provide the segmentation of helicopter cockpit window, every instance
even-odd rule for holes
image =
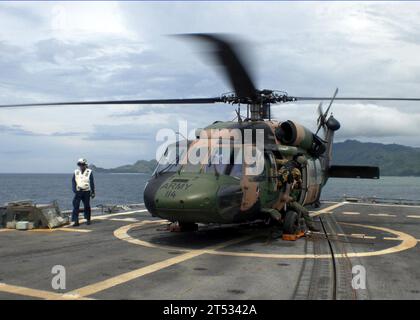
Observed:
[[[227,143],[218,148],[213,148],[210,155],[208,164],[204,167],[206,172],[217,172],[218,174],[229,175],[235,177],[242,177],[242,159],[241,148],[236,148],[232,146],[228,143]]]
[[[229,141],[220,144],[220,147],[215,147],[207,148],[197,144],[195,145],[191,145],[188,151],[188,161],[184,164],[182,164],[181,172],[196,173],[211,173],[223,175],[229,175],[235,177],[241,177],[243,172],[242,153],[242,148],[233,146]],[[191,156],[195,159],[191,160]],[[213,146],[216,145],[212,143]]]
[[[234,148],[232,151],[231,157],[231,161],[229,171],[229,175],[233,177],[238,177],[238,178],[242,177],[243,171],[243,160],[242,149],[240,148]]]
[[[209,160],[205,170],[206,172],[210,172],[212,171],[216,172],[220,174],[226,174],[226,170],[230,163],[230,157],[231,153],[229,147],[223,147],[219,148],[213,148],[209,157]]]
[[[188,156],[185,160],[184,158],[184,163],[182,168],[182,172],[195,173],[200,173],[202,168],[202,162],[204,161],[200,160],[204,157],[207,157],[207,153],[206,149],[201,145],[195,144],[190,146],[188,150]]]
[[[173,145],[169,145],[160,159],[156,168],[153,174],[168,172],[176,172],[180,167],[180,159],[185,155],[186,149],[178,146],[178,148],[176,144],[171,144]]]

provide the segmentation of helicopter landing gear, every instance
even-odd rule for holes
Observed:
[[[169,230],[172,232],[193,232],[198,230],[198,224],[194,223],[179,222],[175,222],[171,224],[170,223]]]
[[[294,234],[298,231],[299,225],[299,219],[298,214],[294,211],[288,210],[290,211],[287,211],[284,217],[283,230],[284,233],[287,234]]]
[[[304,230],[304,229],[302,225],[302,220],[297,212],[290,210],[289,210],[285,213],[283,223],[283,235],[281,239],[286,240],[294,241],[305,235]]]

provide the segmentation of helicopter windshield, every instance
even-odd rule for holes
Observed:
[[[228,145],[224,145],[219,148],[214,148],[212,153],[210,154],[208,163],[205,167],[205,172],[216,172],[220,174],[228,175],[236,177],[242,177],[242,159],[241,148],[239,147],[236,148]]]
[[[169,172],[176,172],[178,171],[188,173],[212,173],[222,175],[227,175],[238,178],[242,177],[243,174],[250,175],[260,175],[264,169],[264,160],[261,167],[258,161],[244,166],[244,151],[243,145],[239,145],[232,144],[228,141],[220,142],[218,139],[216,143],[214,140],[210,140],[210,149],[204,140],[189,144],[188,149],[175,144],[169,146],[161,158],[155,170],[154,174]],[[253,153],[261,157],[261,152],[252,146]]]
[[[197,157],[192,162],[190,157],[185,165],[183,165],[182,172],[199,173],[213,173],[223,175],[228,175],[236,177],[242,177],[242,151],[240,147],[236,147],[226,143],[215,144],[213,140],[211,149],[209,149],[201,144],[192,144],[188,151],[188,156]]]
[[[168,172],[175,172],[179,170],[181,165],[180,164],[180,159],[182,159],[186,153],[186,148],[181,148],[178,144],[174,143],[174,144],[169,145],[160,159],[156,168],[153,174]]]

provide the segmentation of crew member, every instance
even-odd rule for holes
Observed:
[[[92,170],[88,168],[88,164],[86,159],[82,158],[78,160],[77,165],[79,168],[74,171],[72,182],[72,189],[74,193],[73,205],[72,220],[75,227],[79,226],[79,218],[80,202],[83,202],[84,210],[84,217],[86,220],[87,225],[90,225],[91,218],[91,214],[90,199],[95,197],[95,187],[93,175]]]
[[[304,165],[306,162],[306,158],[302,155],[297,155],[291,160],[287,161],[287,162],[283,160],[282,166],[279,171],[279,183],[283,186],[289,184],[290,188],[286,187],[284,190],[289,192],[287,204],[289,208],[295,211],[301,215],[304,219],[305,223],[307,227],[310,231],[320,231],[316,226],[315,228],[314,222],[307,209],[301,204],[298,201],[302,188],[302,184],[301,165]]]

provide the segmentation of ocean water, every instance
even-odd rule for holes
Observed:
[[[0,205],[8,202],[20,200],[32,200],[38,203],[48,203],[57,199],[61,209],[70,209],[73,195],[71,188],[71,174],[0,174]],[[362,198],[377,197],[375,198],[397,199],[420,200],[420,177],[383,177],[378,180],[340,179],[330,179],[322,194],[322,200],[337,200],[345,196]],[[95,173],[96,196],[91,205],[126,204],[143,203],[143,190],[150,175],[144,174],[101,174]]]
[[[71,187],[72,174],[0,174],[0,204],[13,201],[22,200],[32,200],[38,203],[49,203],[56,199],[61,209],[70,209],[72,206],[73,193]],[[151,177],[147,174],[103,174],[95,173],[94,177],[95,179],[96,197],[92,201],[93,206],[99,205],[118,204],[131,204],[143,202],[143,191],[147,181]]]

